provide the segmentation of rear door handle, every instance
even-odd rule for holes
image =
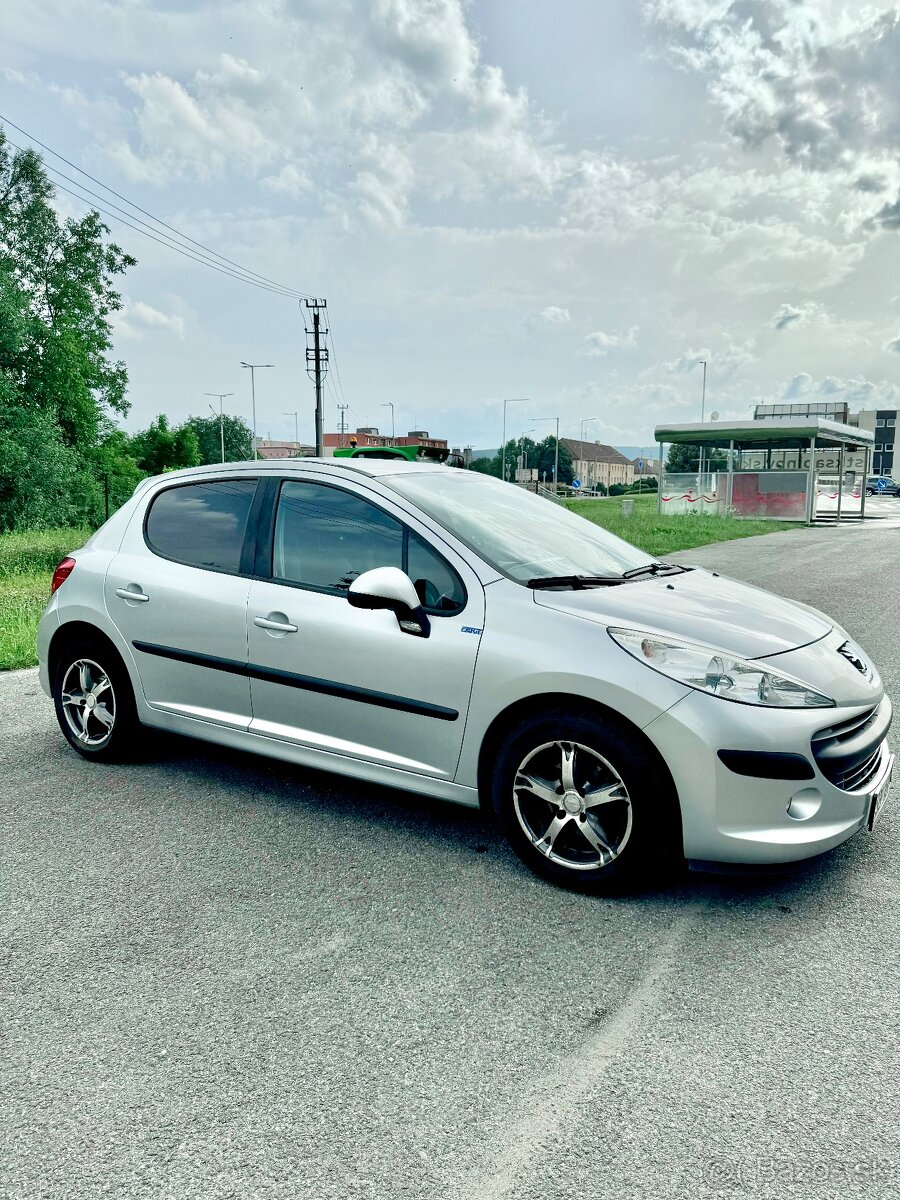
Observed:
[[[254,618],[254,624],[258,627],[264,630],[285,633],[293,633],[298,631],[298,627],[286,620],[275,620],[266,617],[258,616]]]
[[[116,596],[124,600],[135,602],[148,602],[150,597],[142,591],[135,584],[136,590],[129,588],[120,588],[116,589]]]

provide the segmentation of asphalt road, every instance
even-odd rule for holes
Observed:
[[[898,1003],[900,802],[880,826],[820,861],[759,879],[692,876],[664,893],[601,901],[559,892],[528,874],[477,814],[175,739],[148,739],[146,762],[124,769],[84,763],[65,747],[33,671],[0,676],[2,970],[0,974],[0,1197],[111,1197],[472,1200],[739,1196],[886,1197],[900,1192]],[[799,530],[680,554],[828,609],[871,651],[900,701],[900,529]]]

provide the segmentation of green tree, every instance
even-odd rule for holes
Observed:
[[[60,219],[52,203],[53,189],[38,156],[31,150],[13,153],[0,129],[0,481],[0,528],[31,524],[52,525],[87,518],[93,453],[104,437],[109,414],[127,412],[125,364],[111,359],[111,316],[122,304],[113,282],[134,260],[105,239],[108,231],[95,211],[79,219]]]
[[[127,450],[142,472],[153,475],[176,469],[199,465],[201,460],[197,436],[193,429],[187,424],[171,429],[166,415],[160,413],[148,428],[131,437]]]
[[[234,462],[247,460],[252,457],[252,433],[248,424],[241,417],[225,414],[222,419],[225,447],[225,462]],[[222,462],[220,424],[220,418],[217,416],[189,418],[185,425],[194,431],[197,438],[200,458],[200,462],[206,464]]]
[[[669,448],[666,465],[667,470],[674,472],[681,472],[690,473],[699,471],[700,446],[691,444],[672,444]],[[714,471],[727,469],[727,460],[726,453],[721,449],[704,446],[704,469]]]
[[[495,468],[495,460],[496,456],[489,458],[482,458],[474,460],[471,462],[469,469],[478,473],[494,476],[499,478],[499,470]]]
[[[540,478],[552,484],[555,459],[556,438],[551,434],[538,445],[534,465],[538,469]],[[569,485],[574,477],[573,465],[570,453],[564,444],[560,440],[559,451],[559,483]]]

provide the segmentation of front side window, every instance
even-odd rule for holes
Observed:
[[[287,481],[282,484],[275,520],[272,573],[275,580],[342,594],[358,576],[376,567],[391,566],[401,569],[411,578],[424,608],[433,613],[459,612],[466,600],[463,586],[455,572],[424,540],[374,504],[340,488],[317,483]]]
[[[220,480],[172,487],[158,493],[152,502],[146,518],[145,538],[152,551],[164,557],[192,566],[235,573],[239,571],[247,523],[257,484],[255,479],[243,480]]]

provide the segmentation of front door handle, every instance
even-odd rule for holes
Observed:
[[[150,597],[141,590],[139,585],[133,585],[132,587],[115,589],[117,597],[130,602],[148,602]]]
[[[298,626],[290,622],[284,614],[278,613],[274,613],[266,617],[258,616],[254,618],[254,624],[258,627],[269,632],[286,633],[294,633],[298,631]]]

